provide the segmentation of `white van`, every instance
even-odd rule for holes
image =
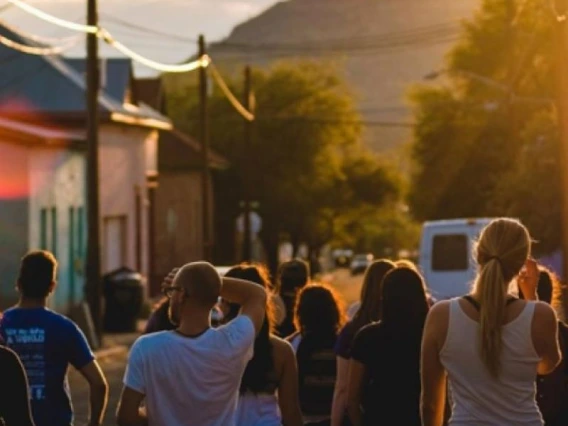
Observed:
[[[433,297],[437,300],[443,300],[468,294],[477,270],[472,251],[474,240],[478,238],[481,231],[493,219],[487,218],[478,218],[476,219],[461,219],[430,221],[423,224],[419,258],[420,268]]]

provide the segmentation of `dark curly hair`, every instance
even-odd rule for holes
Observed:
[[[336,334],[344,324],[346,319],[343,302],[334,289],[324,284],[311,284],[302,288],[297,296],[294,315],[294,322],[297,329],[303,335],[308,333],[329,334],[329,333]]]

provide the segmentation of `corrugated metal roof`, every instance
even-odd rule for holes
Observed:
[[[66,59],[59,57],[30,55],[0,45],[0,114],[20,114],[33,113],[43,115],[65,116],[63,115],[82,116],[86,115],[86,83],[82,72],[85,68],[85,59]],[[107,72],[107,87],[103,88],[99,97],[99,104],[102,112],[124,116],[139,120],[149,120],[156,125],[171,125],[170,120],[158,112],[148,107],[134,108],[125,107],[124,103],[126,92],[131,86],[131,65],[126,66],[125,60],[110,60]],[[42,45],[23,38],[3,24],[0,24],[0,34],[16,42],[32,46]]]

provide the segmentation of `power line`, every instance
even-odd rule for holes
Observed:
[[[145,34],[152,34],[160,36],[185,42],[197,43],[197,39],[188,37],[182,36],[175,34],[153,29],[140,25],[132,23],[105,13],[100,14],[104,16],[105,20],[110,21],[128,28],[136,30]]]
[[[98,27],[90,25],[85,25],[76,23],[56,17],[45,12],[20,0],[7,0],[12,4],[25,11],[37,17],[38,18],[56,25],[75,31],[89,33],[94,34],[98,33]]]
[[[101,38],[108,44],[132,59],[150,68],[160,71],[170,73],[183,73],[196,70],[202,67],[205,68],[211,63],[210,58],[206,56],[193,61],[177,65],[170,65],[161,63],[147,58],[135,52],[123,44],[113,38],[109,32],[103,29],[101,29],[99,33]]]
[[[77,41],[64,45],[51,47],[47,47],[31,46],[19,43],[0,35],[0,43],[7,47],[27,54],[43,56],[50,56],[59,55],[64,52],[74,47],[77,43]]]
[[[419,27],[409,30],[356,37],[349,37],[294,43],[253,43],[221,42],[216,46],[243,50],[247,49],[254,50],[279,50],[306,51],[328,49],[347,49],[370,45],[375,46],[378,44],[386,45],[404,42],[410,40],[416,40],[424,37],[441,36],[458,33],[462,28],[454,24],[445,23],[422,27]]]
[[[248,109],[243,106],[233,94],[223,79],[213,63],[210,63],[209,68],[214,79],[226,97],[237,111],[248,121],[255,121],[255,116]]]

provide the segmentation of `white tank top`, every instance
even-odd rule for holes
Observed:
[[[236,414],[236,426],[282,426],[282,421],[278,401],[276,394],[255,394],[248,392],[239,396]]]
[[[459,299],[452,299],[450,303],[449,325],[446,340],[440,354],[441,361],[448,373],[452,400],[452,415],[449,426],[542,426],[543,422],[535,399],[536,389],[535,380],[537,373],[537,366],[540,359],[533,345],[531,330],[535,302],[527,302],[522,312],[511,322],[503,326],[502,331],[503,347],[501,357],[501,372],[498,380],[494,379],[488,372],[480,357],[480,347],[478,338],[479,324],[468,316],[461,308]]]

